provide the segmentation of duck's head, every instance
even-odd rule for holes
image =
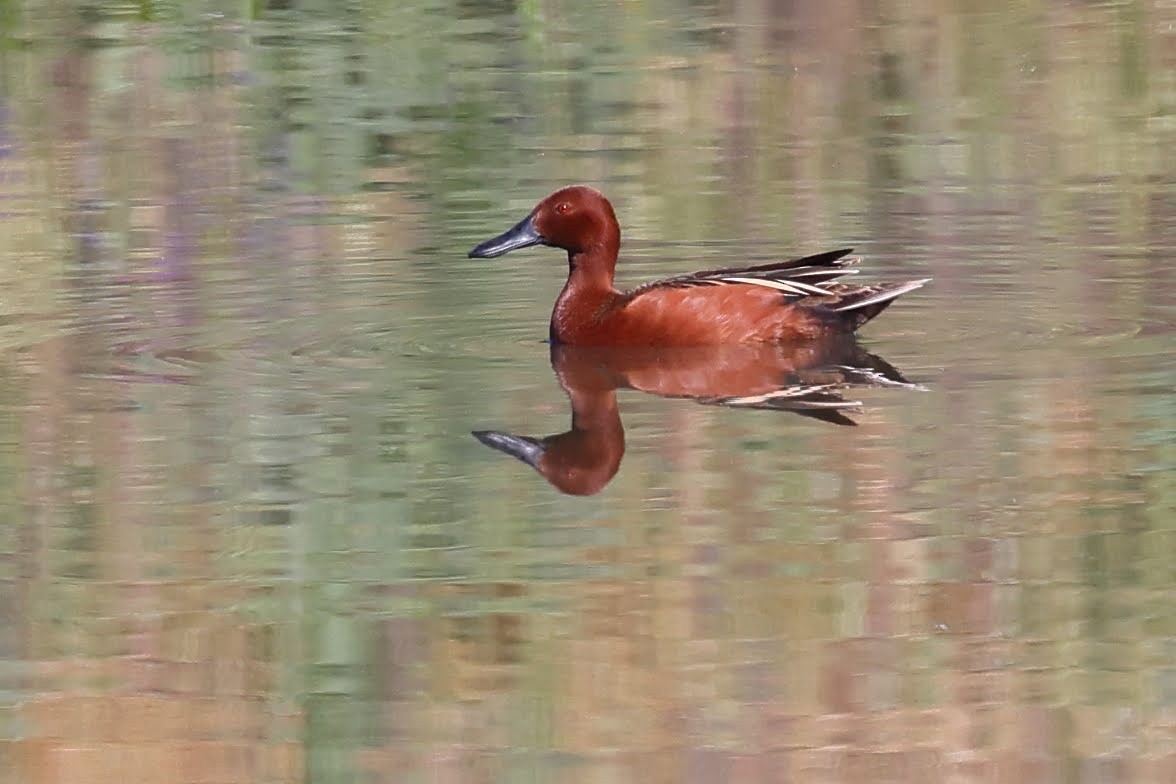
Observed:
[[[596,248],[610,248],[614,254],[619,244],[619,228],[611,203],[598,191],[588,186],[576,185],[560,189],[543,199],[526,218],[507,231],[476,246],[467,254],[472,258],[493,258],[517,249],[541,244],[565,249],[571,257]]]

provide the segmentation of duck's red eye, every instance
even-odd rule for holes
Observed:
[[[560,214],[567,214],[571,209],[571,205],[566,202],[562,202],[557,204],[555,208],[556,212]]]

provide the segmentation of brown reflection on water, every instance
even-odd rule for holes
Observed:
[[[849,415],[862,404],[847,397],[860,387],[917,388],[885,361],[861,348],[852,336],[784,344],[758,344],[672,349],[644,347],[616,349],[551,346],[551,365],[571,405],[571,427],[568,431],[544,437],[522,436],[500,431],[476,431],[472,434],[485,445],[512,456],[532,467],[561,493],[584,496],[599,493],[617,473],[624,451],[624,432],[615,391],[626,388],[668,398],[688,399],[707,405],[750,410],[784,411],[837,425],[855,425]]]
[[[26,510],[22,521],[22,590],[15,614],[28,624],[20,631],[21,689],[25,695],[15,710],[27,732],[12,745],[13,782],[302,780],[299,711],[277,708],[269,698],[276,686],[263,626],[233,610],[251,595],[246,586],[217,580],[217,560],[224,547],[216,520],[220,509],[206,494],[213,485],[209,466],[198,459],[199,443],[188,438],[207,432],[196,399],[200,391],[190,383],[149,377],[136,386],[72,368],[78,349],[103,336],[83,333],[41,345],[21,362],[28,379],[21,439]],[[158,431],[142,414],[144,404],[187,412],[177,427]],[[185,488],[164,500],[164,488]]]

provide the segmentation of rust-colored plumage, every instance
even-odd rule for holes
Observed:
[[[569,275],[551,315],[550,336],[555,343],[592,346],[693,346],[811,339],[851,333],[881,312],[897,297],[925,284],[926,279],[881,286],[854,286],[840,280],[857,272],[849,248],[773,264],[711,270],[660,280],[623,293],[614,287],[614,275],[620,244],[620,229],[611,204],[601,193],[587,186],[568,186],[548,196],[522,221],[503,234],[476,246],[468,255],[483,258],[495,257],[519,248],[542,244],[562,248],[568,253]]]

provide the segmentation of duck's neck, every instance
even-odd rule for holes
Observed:
[[[581,252],[568,254],[569,276],[564,288],[565,293],[571,291],[587,293],[596,292],[613,292],[615,268],[617,259],[618,249],[616,245],[611,243],[599,245]]]
[[[612,240],[576,253],[568,252],[569,272],[567,280],[556,302],[552,315],[551,328],[552,338],[559,342],[568,342],[571,335],[600,316],[602,309],[618,296],[613,282],[619,244],[619,236]]]

